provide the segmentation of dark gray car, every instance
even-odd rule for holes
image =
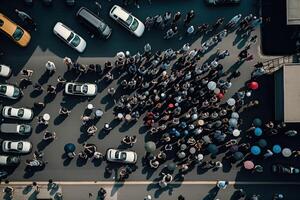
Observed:
[[[32,127],[30,125],[24,124],[18,124],[2,123],[0,127],[0,131],[3,133],[16,133],[22,135],[30,135],[32,131]]]
[[[101,19],[95,14],[91,11],[84,7],[81,7],[78,11],[76,15],[80,23],[84,25],[93,35],[102,37],[106,39],[108,39],[110,36],[112,31],[110,27]]]

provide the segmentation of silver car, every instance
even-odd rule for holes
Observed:
[[[107,155],[107,160],[113,162],[127,163],[131,163],[133,164],[137,162],[137,156],[136,152],[132,151],[128,151],[115,149],[108,149],[107,152],[106,157]]]
[[[30,125],[26,124],[16,124],[6,123],[2,123],[0,127],[0,131],[3,133],[15,133],[26,136],[31,134],[30,133],[32,132],[32,127]]]
[[[21,154],[30,153],[32,149],[32,144],[30,142],[26,141],[14,141],[4,140],[2,143],[2,150],[3,152],[12,153],[19,153]]]

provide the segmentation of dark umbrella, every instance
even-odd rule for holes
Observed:
[[[217,154],[218,153],[218,149],[216,145],[214,144],[209,144],[207,150],[208,148],[208,151],[212,154]]]
[[[255,118],[253,121],[253,125],[256,127],[258,127],[262,126],[262,120],[259,118]]]
[[[238,151],[239,147],[238,145],[232,145],[229,149],[229,151],[233,153]]]
[[[265,148],[267,145],[267,141],[265,139],[261,139],[258,141],[258,144],[261,148]]]
[[[65,145],[64,148],[64,149],[66,153],[73,152],[74,152],[76,148],[74,144],[70,143],[69,143]]]
[[[149,153],[151,153],[155,151],[156,149],[156,144],[152,141],[150,141],[146,143],[145,146],[145,150]]]
[[[233,155],[233,158],[237,161],[242,160],[244,156],[243,153],[239,152],[235,152]]]
[[[172,162],[168,164],[167,167],[168,170],[173,171],[176,169],[176,164]]]

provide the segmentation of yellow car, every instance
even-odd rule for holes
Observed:
[[[6,34],[14,41],[19,45],[23,47],[26,47],[30,41],[31,37],[29,33],[25,30],[16,24],[4,15],[1,12],[0,14],[0,30]]]

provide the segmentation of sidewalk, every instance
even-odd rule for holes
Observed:
[[[125,182],[125,184],[120,183],[116,184],[100,182],[60,182],[60,189],[59,191],[63,193],[63,200],[100,200],[97,193],[102,186],[107,192],[105,200],[143,200],[146,195],[151,195],[152,199],[167,200],[177,200],[178,195],[183,195],[186,200],[212,200],[218,198],[221,200],[236,200],[234,193],[239,189],[243,189],[249,197],[254,194],[259,194],[262,200],[271,200],[274,193],[282,193],[287,200],[300,200],[297,196],[297,192],[300,183],[294,183],[274,182],[266,183],[244,182],[236,183],[231,181],[228,187],[224,190],[218,190],[215,186],[215,181],[208,182],[194,182],[196,183],[187,182],[179,183],[181,182],[172,183],[168,188],[160,189],[157,183],[150,184],[147,182]],[[26,186],[16,185],[18,184],[11,184],[15,188],[14,199],[19,200],[32,200],[36,199],[31,191],[24,195],[24,190]],[[41,190],[40,194],[50,194],[53,199],[58,200],[55,195],[47,190],[47,182],[37,183],[41,186]],[[2,191],[6,184],[1,184],[0,188]],[[43,199],[47,199],[50,197],[44,196]],[[3,194],[1,194],[0,199],[3,199]],[[42,199],[39,195],[38,197]]]

